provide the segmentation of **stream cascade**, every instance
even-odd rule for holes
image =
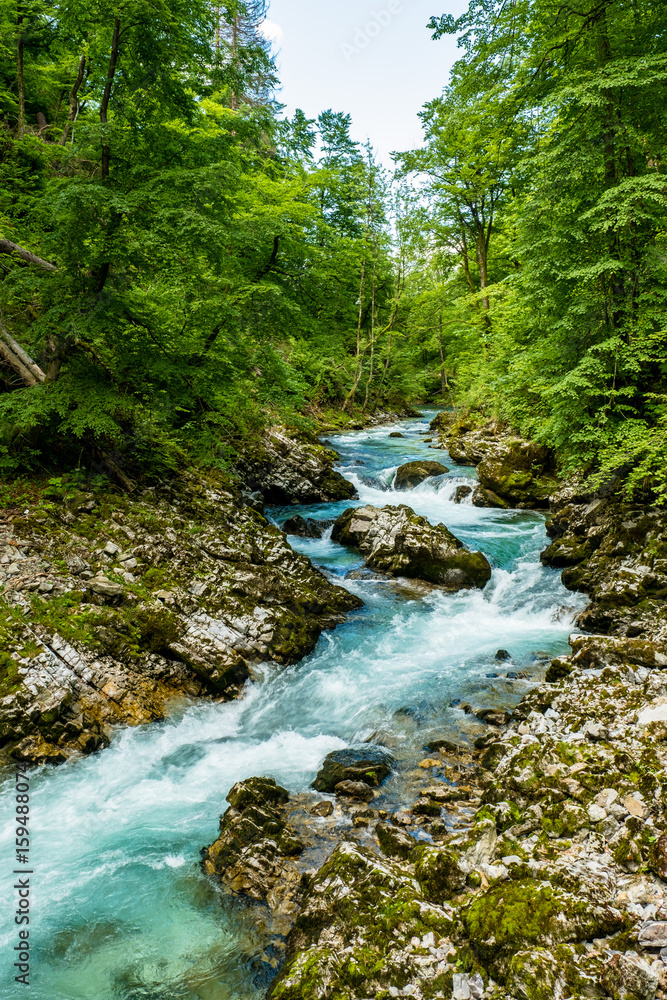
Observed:
[[[307,791],[326,753],[383,734],[389,738],[399,765],[382,790],[388,804],[398,809],[405,795],[401,772],[434,736],[471,739],[483,726],[459,707],[466,701],[495,708],[516,704],[551,658],[567,651],[572,622],[587,601],[563,588],[558,570],[541,565],[539,555],[547,543],[543,513],[473,507],[468,498],[455,503],[456,488],[474,482],[475,471],[428,447],[430,413],[328,438],[340,457],[337,468],[356,488],[360,499],[297,507],[303,517],[331,521],[349,506],[407,504],[434,524],[442,522],[471,549],[483,551],[493,569],[486,588],[449,593],[414,581],[389,580],[363,570],[361,554],[331,542],[329,528],[320,539],[289,536],[289,542],[331,578],[362,598],[364,607],[349,614],[344,624],[322,634],[313,653],[288,668],[268,662],[255,667],[241,698],[227,702],[180,699],[165,720],[116,732],[107,750],[31,772],[32,848],[31,999],[44,1000],[261,1000],[271,980],[272,962],[256,932],[256,908],[219,891],[199,869],[199,851],[214,838],[227,793],[235,782],[253,775],[269,776],[294,793]],[[442,459],[450,471],[408,490],[394,489],[396,469],[407,461]],[[13,844],[13,777],[3,781],[3,856],[8,857]],[[295,513],[295,507],[272,507],[266,513],[279,526]],[[1,935],[3,963],[10,956],[15,929],[5,924]],[[0,998],[16,997],[9,968],[4,970]],[[4,911],[9,913],[13,889],[5,877],[2,890]],[[499,649],[509,652],[509,659],[495,658]]]

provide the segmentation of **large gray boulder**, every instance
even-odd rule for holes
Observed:
[[[368,505],[361,508],[347,510],[335,522],[332,534],[333,541],[358,548],[366,557],[366,567],[391,575],[419,579],[436,584],[453,591],[484,587],[491,575],[491,565],[481,552],[471,551],[442,524],[434,526],[406,505],[390,506],[381,509]]]
[[[333,792],[338,784],[345,781],[362,782],[369,786],[378,786],[391,771],[394,761],[392,754],[384,748],[370,743],[355,747],[350,747],[330,752],[325,758],[322,764],[312,787],[321,792]]]
[[[322,503],[354,498],[358,495],[354,486],[333,468],[338,456],[335,451],[320,444],[314,436],[303,433],[295,435],[280,427],[267,430],[261,439],[247,443],[236,461],[236,471],[247,490],[260,492],[266,503],[278,505]]]

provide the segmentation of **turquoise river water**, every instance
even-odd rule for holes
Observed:
[[[223,895],[199,872],[199,850],[214,840],[228,789],[237,779],[267,774],[296,793],[308,788],[324,755],[381,729],[392,734],[407,758],[433,734],[465,732],[470,719],[453,703],[465,699],[484,705],[513,703],[527,686],[506,674],[535,670],[540,657],[564,652],[574,616],[585,602],[562,587],[558,573],[540,566],[539,553],[546,543],[543,517],[538,513],[481,509],[453,502],[454,487],[474,478],[474,470],[453,465],[445,453],[427,449],[428,423],[433,414],[426,410],[423,417],[329,438],[341,455],[339,470],[357,486],[361,500],[298,509],[303,515],[332,518],[349,505],[407,503],[434,523],[442,521],[470,547],[482,549],[493,565],[493,577],[484,590],[454,594],[355,574],[362,559],[328,540],[289,539],[329,575],[362,597],[366,606],[333,631],[322,635],[314,652],[292,668],[263,665],[241,699],[228,704],[182,701],[163,722],[117,732],[109,748],[93,756],[33,772],[31,780],[32,846],[31,986],[27,989],[13,981],[13,779],[2,782],[0,910],[0,998],[46,1000],[259,1000],[267,989],[267,970],[261,960],[254,908]],[[443,461],[451,471],[407,493],[391,489],[396,466],[419,457]],[[285,508],[269,512],[278,525],[295,510]],[[513,660],[500,663],[493,658],[499,647],[509,650]],[[390,778],[386,795],[400,796],[400,783]]]

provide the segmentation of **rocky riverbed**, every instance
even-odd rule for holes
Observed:
[[[663,570],[664,510],[619,501],[612,489],[558,483],[553,458],[497,427],[452,429],[448,415],[435,421],[456,464],[408,469],[392,506],[375,483],[395,482],[415,446],[411,426],[390,433],[398,462],[380,475],[352,453],[345,458],[346,487],[334,477],[332,452],[306,439],[281,454],[275,495],[257,490],[258,480],[186,476],[133,497],[85,491],[8,514],[3,526],[3,752],[34,762],[71,762],[108,744],[117,726],[165,718],[166,731],[147,726],[145,741],[116,736],[110,749],[85,759],[86,771],[60,767],[76,816],[88,815],[87,795],[98,796],[111,830],[116,820],[100,762],[120,760],[142,790],[136,803],[127,787],[122,811],[133,815],[146,795],[161,818],[172,794],[181,804],[227,760],[222,785],[228,808],[208,805],[196,829],[222,811],[218,835],[196,836],[206,880],[223,885],[221,917],[232,898],[234,936],[245,921],[252,927],[252,948],[233,936],[235,955],[261,973],[272,997],[293,999],[403,997],[512,1000],[667,997],[667,822],[667,690]],[[533,611],[485,662],[497,666],[465,696],[442,700],[440,667],[420,694],[392,704],[392,694],[460,615],[452,656],[478,669],[463,653],[471,632],[502,625],[487,594],[512,592],[549,570],[530,569],[522,549],[503,557],[502,532],[535,530],[549,485],[548,544],[541,558],[590,599],[577,620],[569,654],[514,659]],[[336,670],[321,651],[296,680],[288,666],[313,649],[318,637],[363,603],[353,590],[376,603],[379,593],[396,595],[384,619],[406,656],[379,639],[377,669],[354,653],[364,636],[364,613],[345,647],[332,646]],[[480,587],[444,588],[420,569],[412,582],[401,577],[405,558],[420,555],[479,556],[493,572],[484,600]],[[123,974],[148,989],[215,996],[217,981],[169,972],[165,952],[157,982],[135,964]],[[265,495],[303,505],[303,517],[290,508],[294,544],[329,566],[336,548],[349,581],[317,568],[262,513]],[[158,920],[156,889],[140,881],[131,891],[147,922]],[[180,865],[179,817],[166,858],[151,860],[151,871]],[[371,724],[324,721],[346,703]],[[87,971],[67,966],[67,979],[86,997]],[[85,941],[77,905],[68,918],[73,941]],[[302,773],[305,752],[313,762],[311,788],[288,776]],[[84,875],[88,883],[98,870],[98,831]],[[426,627],[413,635],[413,618],[396,614],[406,601]],[[575,615],[554,592],[553,621]],[[87,848],[79,830],[72,872],[80,870]],[[58,846],[55,872],[69,863],[69,839]],[[442,510],[454,530],[441,537],[432,526]],[[208,923],[188,945],[188,956],[212,933]],[[367,510],[362,531],[352,532],[354,506]],[[117,910],[129,891],[122,859],[122,886],[115,888]],[[335,520],[347,549],[326,540]],[[279,683],[261,687],[268,659]],[[223,705],[226,715],[199,712],[197,704]],[[132,950],[127,937],[109,926],[105,934]],[[380,563],[370,565],[378,521]],[[126,849],[120,833],[105,863]],[[116,983],[120,960],[114,951],[108,959]],[[90,953],[104,955],[104,945],[92,935]],[[530,586],[521,599],[531,609],[537,597]],[[182,890],[169,882],[168,908]],[[476,462],[480,480],[460,474]],[[424,609],[438,609],[431,633]],[[505,475],[518,453],[519,477]],[[161,823],[147,813],[136,829]],[[353,672],[370,668],[369,679],[359,684]],[[321,717],[306,721],[319,697]]]
[[[571,636],[572,654],[552,660],[543,679],[511,713],[478,713],[490,725],[470,749],[446,739],[431,742],[421,763],[423,780],[412,808],[394,813],[372,807],[380,791],[359,772],[335,785],[335,809],[352,816],[354,837],[331,824],[329,858],[316,872],[304,866],[287,945],[287,961],[269,994],[278,1000],[412,996],[520,1000],[586,997],[651,999],[667,996],[667,690],[663,559],[664,511],[622,503],[612,494],[569,483],[551,494],[550,544],[542,562],[564,568],[564,582],[592,598],[578,624],[597,633]],[[476,504],[544,506],[546,485],[557,486],[551,458],[529,444],[490,429],[464,432],[459,448],[449,439],[451,457],[477,462],[484,491],[496,487],[491,498],[476,487]],[[346,536],[353,514],[346,515],[338,529],[339,541],[360,544]],[[434,781],[429,775],[448,771],[450,780]]]

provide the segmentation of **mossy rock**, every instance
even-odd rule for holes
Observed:
[[[479,480],[483,487],[492,491],[514,506],[533,507],[547,507],[549,495],[557,488],[558,482],[553,473],[553,456],[549,449],[536,443],[516,438],[506,438],[496,447],[493,454],[487,454],[478,467]]]
[[[287,790],[277,784],[273,779],[261,777],[252,777],[234,785],[227,795],[226,798],[232,807],[240,811],[252,804],[265,806],[269,805],[273,806],[286,803],[290,797]]]
[[[390,857],[400,858],[407,861],[417,846],[416,841],[407,833],[403,830],[385,822],[381,822],[376,825],[375,831],[381,850],[385,856]]]
[[[565,678],[572,672],[574,668],[571,663],[565,660],[555,659],[551,661],[550,665],[547,669],[545,676],[545,682],[550,683],[554,683]]]
[[[558,568],[564,568],[576,565],[587,559],[592,554],[593,549],[589,541],[575,536],[568,536],[555,541],[541,553],[540,557],[542,564]]]
[[[333,793],[338,782],[347,781],[362,781],[371,786],[377,786],[387,777],[394,765],[393,755],[383,747],[366,744],[356,747],[351,747],[331,752],[325,758],[312,786],[316,790],[325,793]]]
[[[472,501],[473,506],[480,508],[509,509],[511,505],[491,490],[486,488],[478,483],[473,492]]]
[[[451,427],[455,418],[455,414],[451,411],[444,410],[437,413],[435,417],[430,422],[429,429],[434,432],[443,433]]]
[[[440,903],[456,894],[463,889],[466,883],[466,875],[459,867],[460,855],[455,849],[444,847],[420,847],[415,863],[415,875],[427,899],[435,903]]]
[[[610,906],[594,902],[583,896],[567,892],[549,883],[532,878],[494,886],[474,899],[461,913],[472,947],[482,960],[497,970],[507,969],[511,956],[522,950],[538,947],[549,947],[564,943],[574,943],[597,937],[604,937],[624,929],[626,921],[622,914]]]
[[[361,508],[345,511],[334,524],[332,539],[346,545],[353,545],[366,555],[366,567],[389,575],[420,579],[454,591],[462,589],[483,588],[491,576],[491,565],[481,552],[471,551],[442,524],[434,525],[406,505],[388,506],[381,509],[368,505]]]
[[[419,885],[405,869],[405,864],[387,860],[356,844],[344,843],[339,845],[312,880],[303,906],[288,940],[288,961],[268,994],[274,1000],[335,1000],[357,1000],[362,997],[387,996],[396,989],[400,990],[418,977],[420,967],[416,965],[397,967],[394,961],[396,951],[414,936],[421,938],[432,931],[437,939],[451,936],[455,922],[443,912],[425,902]],[[346,943],[344,951],[331,945],[342,940]],[[427,996],[438,995],[438,987]]]

